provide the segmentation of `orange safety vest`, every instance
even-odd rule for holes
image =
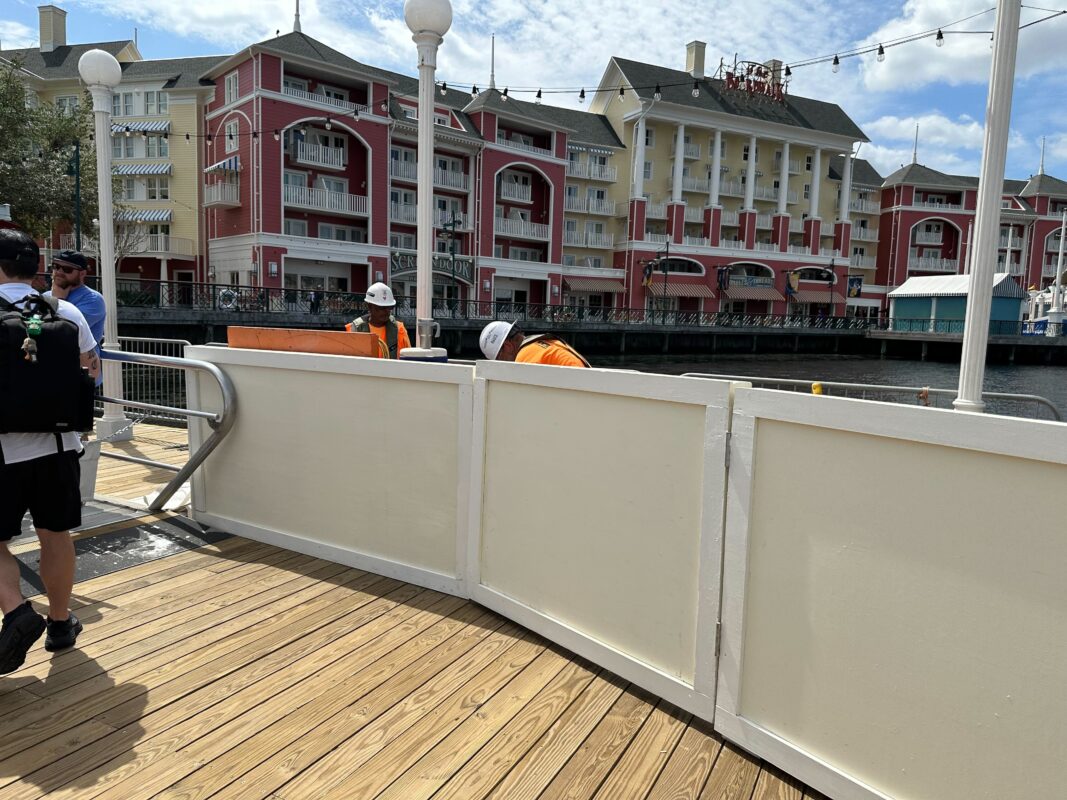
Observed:
[[[395,359],[398,357],[398,345],[400,325],[391,315],[385,324],[386,336],[385,343],[388,350],[388,358]],[[351,332],[359,332],[363,333],[372,332],[369,320],[369,318],[360,317],[345,326],[346,331]]]
[[[516,362],[549,365],[576,367],[591,367],[590,363],[572,347],[562,340],[551,334],[536,334],[525,338],[516,357]]]

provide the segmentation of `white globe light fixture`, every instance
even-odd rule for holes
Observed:
[[[89,89],[93,102],[98,183],[99,224],[98,237],[98,267],[106,310],[103,348],[110,350],[118,350],[116,286],[114,247],[114,214],[111,182],[108,177],[112,174],[110,139],[111,129],[112,91],[121,83],[122,69],[115,57],[106,51],[94,49],[82,54],[78,65],[80,76]],[[105,403],[104,415],[97,423],[97,438],[113,437],[120,440],[130,440],[133,434],[126,421],[121,404]],[[119,400],[123,398],[121,363],[105,359],[103,363],[104,395]]]
[[[433,336],[436,325],[432,316],[433,201],[434,128],[433,121],[436,61],[437,51],[452,23],[452,9],[449,0],[405,0],[404,17],[416,43],[419,61],[419,93],[417,171],[418,188],[417,205],[417,241],[416,346],[400,352],[402,358],[417,360],[446,360],[447,355],[443,348],[433,348]]]

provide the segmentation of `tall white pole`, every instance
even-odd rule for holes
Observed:
[[[958,410],[980,412],[984,410],[983,391],[986,352],[989,334],[993,277],[997,259],[1000,219],[1000,202],[1003,186],[1018,40],[1021,0],[1000,0],[997,5],[994,33],[994,50],[991,65],[983,151],[974,228],[974,256],[972,260],[965,323],[958,396],[953,405]]]
[[[1062,278],[1065,266],[1064,262],[1065,246],[1067,239],[1067,210],[1065,210],[1062,217],[1056,267],[1056,277],[1053,298],[1053,303],[1048,315],[1048,324],[1046,330],[1047,335],[1056,336],[1061,334],[1064,317],[1063,304],[1063,291]]]

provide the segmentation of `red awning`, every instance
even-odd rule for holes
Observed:
[[[625,291],[625,287],[622,281],[613,279],[601,278],[573,278],[569,277],[564,279],[565,288],[574,292],[582,292],[621,293]]]
[[[798,290],[793,297],[793,301],[799,303],[823,304],[828,303],[840,304],[846,302],[845,298],[840,293],[823,290]]]
[[[724,296],[730,300],[780,301],[785,299],[783,295],[776,289],[772,287],[740,286],[735,286],[724,291]]]
[[[701,284],[689,284],[667,280],[665,296],[672,297],[701,298],[714,299],[716,296],[709,286]],[[660,280],[655,282],[649,290],[652,295],[659,296],[664,296],[664,282]]]

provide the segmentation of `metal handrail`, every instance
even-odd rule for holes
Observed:
[[[126,407],[167,412],[194,418],[205,419],[212,430],[211,434],[148,506],[149,511],[160,511],[173,495],[192,475],[218,446],[234,425],[237,406],[236,391],[231,379],[215,365],[207,362],[183,358],[103,350],[103,359],[127,363],[134,363],[179,369],[192,369],[208,373],[218,382],[222,400],[222,410],[218,412],[209,412],[169,407],[105,397],[104,401],[115,403]],[[106,453],[102,451],[101,455],[173,470],[173,465],[117,454]]]
[[[824,389],[838,389],[846,391],[864,391],[904,394],[914,394],[918,398],[939,397],[954,398],[958,396],[958,390],[936,388],[869,384],[762,377],[725,375],[702,373],[684,373],[681,377],[690,377],[757,384],[771,384],[810,391],[814,384],[818,384]],[[983,392],[983,399],[1033,403],[1048,408],[1055,421],[1063,421],[1059,408],[1050,400],[1039,395],[992,392]]]

